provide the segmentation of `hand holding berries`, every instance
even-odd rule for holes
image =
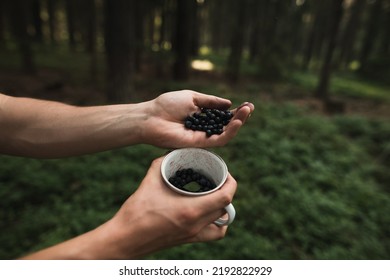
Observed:
[[[167,148],[200,147],[218,147],[226,145],[231,139],[235,137],[247,119],[254,109],[253,104],[246,102],[234,109],[230,108],[232,104],[230,100],[210,95],[200,93],[188,90],[172,92],[163,94],[151,101],[144,104],[148,106],[148,113],[147,117],[140,116],[145,120],[145,124],[138,127],[139,131],[142,136],[142,143],[150,144],[155,146]],[[210,118],[216,117],[209,123],[206,117]],[[208,117],[206,110],[212,107]],[[215,134],[219,137],[206,137],[206,135],[211,136]],[[215,113],[219,111],[219,115]],[[204,108],[203,111],[199,108]]]
[[[197,112],[189,116],[184,120],[184,124],[186,128],[196,131],[202,131],[206,133],[207,137],[209,137],[215,134],[219,135],[223,133],[223,128],[229,123],[233,116],[232,112],[228,110],[223,110],[206,108],[202,108],[201,112]]]

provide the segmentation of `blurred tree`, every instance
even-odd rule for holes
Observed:
[[[382,56],[383,55],[390,55],[390,27],[389,29],[390,23],[390,1],[388,1],[385,13],[384,14],[384,22],[383,26],[388,27],[386,28],[381,28],[383,32],[380,50]]]
[[[96,48],[97,40],[97,13],[96,0],[87,0],[80,3],[82,7],[86,12],[85,19],[85,47],[87,51],[90,56],[90,75],[91,81],[95,81],[97,77],[97,52]]]
[[[142,56],[142,52],[144,48],[144,26],[143,21],[145,14],[146,16],[147,8],[145,4],[145,1],[135,1],[135,5],[134,10],[135,8],[134,19],[134,29],[135,51],[135,71],[138,72],[141,70]]]
[[[328,41],[327,47],[321,70],[320,74],[318,88],[317,86],[316,96],[320,99],[325,101],[328,100],[328,89],[332,67],[332,59],[333,55],[336,45],[339,32],[339,28],[343,13],[343,0],[331,0],[331,7],[328,11],[328,17],[329,15],[331,25],[330,25]]]
[[[43,41],[42,23],[41,14],[41,1],[39,0],[32,0],[32,11],[31,9],[32,14],[32,18],[34,30],[34,40],[37,42],[42,43]]]
[[[276,0],[264,0],[261,8],[260,21],[261,19],[260,28],[261,43],[259,45],[258,60],[257,58],[258,66],[258,75],[261,79],[272,80],[278,80],[283,76],[284,68],[288,58],[286,50],[286,46],[288,43],[288,38],[281,37],[283,33],[284,18],[289,7],[290,3],[286,1]]]
[[[260,15],[260,11],[262,7],[262,1],[260,1],[252,0],[250,4],[251,4],[250,15],[250,26],[249,47],[249,62],[254,63],[256,60],[259,51],[260,35],[261,37],[260,30],[260,21],[259,19]]]
[[[28,11],[31,11],[30,1],[16,0],[7,0],[6,2],[8,6],[9,15],[9,20],[12,31],[18,45],[19,50],[21,58],[21,67],[24,72],[29,74],[33,74],[36,70],[31,43],[31,38],[30,38],[27,30],[28,28]]]
[[[0,1],[0,47],[3,47],[5,44],[5,6],[4,1]]]
[[[382,0],[375,0],[370,8],[368,21],[366,25],[366,28],[360,52],[360,68],[363,69],[365,68],[370,55],[371,54],[378,39],[378,35],[381,28],[380,28],[382,12]]]
[[[72,51],[74,51],[76,47],[75,32],[75,23],[76,17],[75,19],[76,6],[75,8],[76,3],[75,0],[66,0],[65,3],[66,10],[67,28],[69,46]]]
[[[191,6],[192,6],[190,10],[191,12],[190,29],[189,31],[191,35],[190,42],[190,53],[192,57],[198,56],[199,52],[200,42],[200,23],[199,19],[200,9],[201,7],[197,0],[192,0],[191,2]]]
[[[173,49],[175,57],[173,68],[173,78],[176,80],[187,80],[189,77],[189,72],[191,44],[191,36],[190,32],[191,22],[191,14],[192,0],[177,0],[176,3],[177,10],[176,11],[175,34],[173,42]]]
[[[327,25],[327,15],[325,11],[328,10],[327,3],[324,1],[317,1],[312,3],[312,9],[315,12],[310,16],[315,19],[310,20],[312,22],[307,38],[306,46],[304,50],[302,64],[302,69],[306,71],[309,67],[316,48],[317,50],[317,54],[321,53],[323,39]]]
[[[47,6],[48,18],[49,32],[50,40],[52,44],[55,44],[57,40],[56,33],[57,35],[57,19],[56,15],[57,7],[57,0],[47,0]]]
[[[161,24],[160,29],[159,40],[158,44],[160,48],[160,49],[164,49],[164,46],[166,42],[170,41],[170,34],[169,36],[170,27],[174,25],[168,21],[171,17],[172,10],[170,7],[171,1],[164,1],[161,6]]]
[[[278,38],[284,38],[288,41],[286,45],[288,53],[287,59],[292,60],[295,56],[299,56],[302,54],[305,31],[303,21],[304,15],[310,12],[309,7],[306,1],[291,1],[288,7],[286,3],[284,6],[283,15],[284,13],[282,27],[279,33]]]
[[[237,11],[237,12],[231,33],[230,52],[226,68],[226,75],[229,82],[233,83],[237,83],[239,78],[240,65],[243,51],[245,42],[245,32],[248,22],[247,17],[248,0],[236,1],[234,0],[229,2],[233,5],[233,9]]]
[[[213,0],[208,2],[209,14],[209,20],[208,27],[210,34],[210,45],[214,52],[220,52],[223,48],[227,46],[230,27],[231,12],[229,8],[229,1],[221,0]]]
[[[361,21],[363,13],[364,6],[365,4],[365,0],[354,0],[351,5],[349,9],[349,16],[346,25],[340,38],[340,45],[339,62],[347,66],[354,58],[355,54],[356,43],[358,32],[361,26]]]
[[[108,86],[107,97],[110,102],[123,102],[131,100],[133,96],[134,53],[135,49],[134,21],[133,23],[135,7],[134,0],[118,0],[114,1],[106,0],[104,9],[105,15],[105,45],[107,61],[107,88]]]

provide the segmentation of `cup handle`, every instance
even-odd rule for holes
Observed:
[[[228,225],[232,223],[235,217],[236,212],[234,207],[231,203],[225,207],[225,209],[228,215],[228,217],[229,218],[225,219],[220,218],[213,222],[218,226],[221,226]]]

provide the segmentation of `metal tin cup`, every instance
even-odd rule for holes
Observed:
[[[173,190],[184,195],[193,196],[206,195],[215,191],[222,187],[226,180],[228,175],[228,169],[226,164],[221,157],[207,150],[198,148],[185,148],[181,149],[178,149],[171,152],[164,157],[161,167],[161,174],[166,184]],[[190,168],[197,172],[202,174],[212,180],[216,187],[208,191],[194,192],[187,191],[179,188],[170,183],[169,180],[178,170],[188,169]],[[228,217],[227,219],[219,218],[214,223],[219,226],[228,225],[232,223],[235,217],[235,209],[231,203],[225,207]]]

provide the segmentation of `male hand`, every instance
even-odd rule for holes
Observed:
[[[212,223],[225,213],[224,207],[231,203],[238,184],[229,174],[226,182],[220,189],[208,195],[193,197],[181,195],[166,186],[160,173],[160,169],[163,158],[159,158],[153,162],[137,191],[128,198],[113,218],[95,229],[74,238],[24,257],[26,259],[135,259],[160,250],[182,244],[196,242],[203,242],[221,239],[225,236],[228,226],[218,226]]]
[[[123,232],[118,240],[121,248],[121,253],[123,258],[138,257],[155,251],[185,243],[212,241],[220,239],[224,237],[227,230],[227,226],[217,226],[213,222],[226,213],[224,207],[228,205],[232,200],[237,187],[237,183],[229,173],[227,180],[220,190],[207,195],[194,197],[182,195],[175,192],[166,186],[160,174],[160,169],[163,157],[154,161],[138,189],[123,205],[117,214],[109,223]]]
[[[213,135],[207,138],[204,132],[191,130],[184,127],[184,119],[195,112],[200,110],[200,108],[214,108],[222,110],[228,109],[231,105],[231,101],[229,100],[188,90],[183,90],[163,94],[151,101],[152,107],[149,113],[150,116],[144,129],[143,142],[161,147],[170,148],[195,147],[207,147],[222,146],[229,142],[234,137],[250,115],[254,109],[254,105],[247,102],[232,111],[234,115],[229,124],[225,127],[224,132],[220,135]]]

